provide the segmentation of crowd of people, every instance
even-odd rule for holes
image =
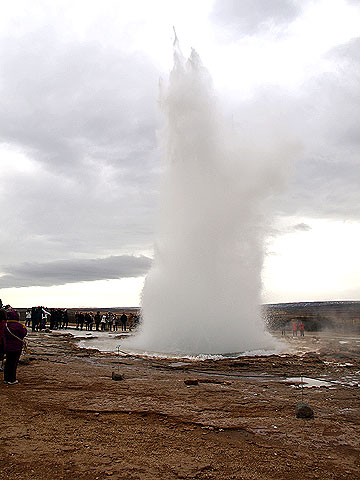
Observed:
[[[50,329],[51,330],[64,329],[68,328],[70,323],[67,309],[53,308],[48,309],[42,306],[38,306],[27,309],[25,313],[25,322],[21,321],[19,313],[13,309],[10,305],[3,306],[0,298],[0,371],[4,371],[4,383],[10,385],[18,383],[16,376],[16,372],[18,363],[25,344],[25,338],[28,326],[34,332]],[[121,315],[111,312],[103,312],[79,311],[75,313],[75,328],[79,330],[90,330],[114,332],[119,330],[122,332],[131,331],[138,326],[140,318],[137,314],[131,312],[127,314],[124,310]]]
[[[116,331],[120,330],[124,332],[133,330],[139,324],[139,316],[131,312],[127,315],[124,311],[120,316],[110,311],[102,313],[98,311],[94,313],[90,311],[79,311],[75,313],[75,329],[82,330],[112,331]],[[65,329],[69,327],[69,315],[67,309],[53,308],[48,309],[42,306],[37,306],[26,310],[25,317],[25,327],[31,327],[31,331],[41,331],[49,328],[50,330]]]
[[[305,326],[303,321],[302,320],[298,321],[295,319],[291,321],[291,327],[292,335],[293,337],[298,336],[298,332],[300,332],[300,336],[305,336]],[[281,330],[282,336],[284,336],[286,335],[286,329],[287,323],[285,323],[282,327],[282,332]]]
[[[76,312],[75,316],[76,328],[82,330],[85,326],[85,330],[92,331],[94,326],[95,331],[118,331],[119,328],[123,332],[130,331],[134,328],[136,328],[139,322],[139,316],[130,312],[127,316],[124,311],[120,316],[112,312],[108,312],[101,314],[99,310],[94,314],[91,312]]]
[[[32,331],[39,331],[47,329],[45,328],[56,329],[67,328],[69,324],[69,320],[67,310],[65,309],[54,308],[48,309],[42,306],[36,306],[26,310],[25,317],[25,326],[29,327],[31,326]]]

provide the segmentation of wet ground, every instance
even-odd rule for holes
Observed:
[[[184,478],[193,479],[346,479],[360,479],[359,461],[360,445],[360,337],[332,333],[281,340],[288,354],[201,361],[177,358],[145,358],[80,348],[74,336],[55,333],[31,333],[29,340],[32,352],[18,368],[19,384],[14,386],[0,385],[1,430],[0,457],[0,478],[9,479],[127,479],[155,480]],[[302,399],[314,409],[314,420],[296,419],[295,406]],[[122,374],[124,380],[112,381],[112,373]]]

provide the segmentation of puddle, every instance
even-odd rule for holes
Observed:
[[[316,379],[308,377],[291,377],[285,379],[285,382],[294,384],[293,386],[298,388],[301,386],[308,388],[317,387],[315,388],[324,387],[334,387],[333,383],[328,382],[323,380]]]
[[[187,366],[192,364],[188,362],[172,362],[174,363],[170,363],[168,366],[172,368],[177,368]]]

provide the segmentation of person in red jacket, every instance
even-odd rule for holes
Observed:
[[[6,321],[4,329],[4,351],[6,356],[6,360],[4,370],[4,384],[13,385],[17,383],[16,374],[17,367],[23,347],[23,340],[27,333],[27,329],[20,321],[19,314],[13,310],[6,311]]]
[[[300,336],[304,336],[304,332],[305,328],[304,323],[301,321],[298,326],[299,327],[300,335]]]

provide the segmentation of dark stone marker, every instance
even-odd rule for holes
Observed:
[[[198,383],[199,383],[197,379],[187,379],[185,380],[184,381],[185,385],[198,385]]]
[[[312,409],[307,403],[303,402],[299,402],[296,406],[296,416],[297,418],[301,418],[310,419],[314,417],[314,413]]]
[[[113,372],[112,373],[112,379],[116,381],[119,381],[124,379],[123,375],[119,373]]]

